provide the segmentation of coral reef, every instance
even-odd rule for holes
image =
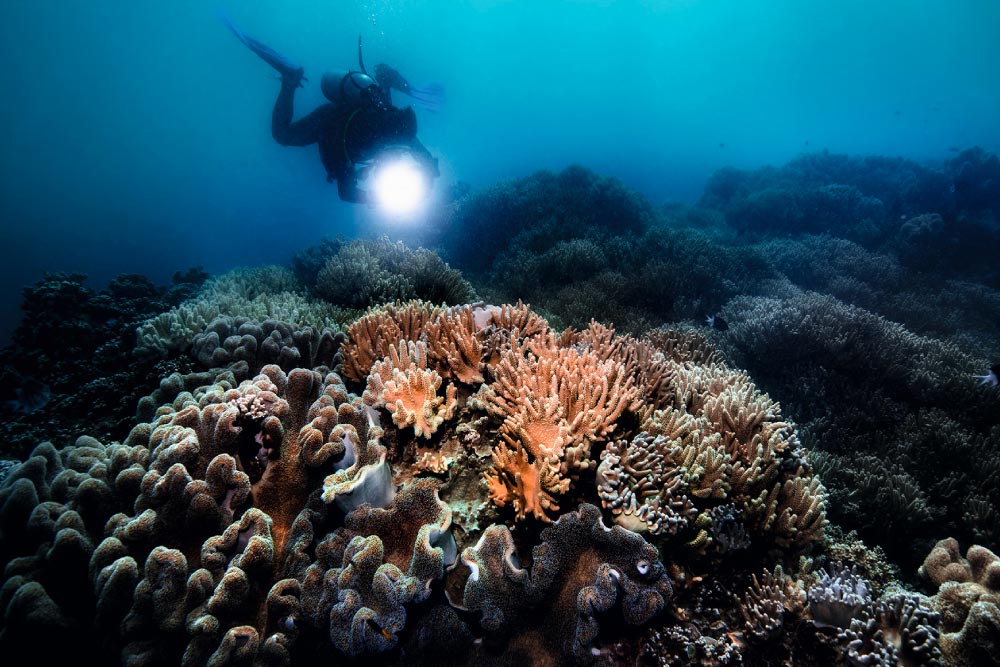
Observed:
[[[171,371],[170,365],[133,357],[135,327],[144,319],[183,300],[196,290],[204,275],[195,270],[177,275],[171,287],[157,286],[141,275],[125,274],[112,279],[100,292],[86,286],[86,275],[53,273],[23,290],[22,321],[13,334],[10,344],[0,351],[0,403],[6,410],[0,425],[0,454],[23,459],[38,441],[49,440],[60,445],[72,443],[82,432],[99,438],[124,437],[133,424],[135,406],[140,397],[155,388],[160,376]]]
[[[362,309],[394,300],[421,299],[435,303],[458,304],[475,300],[475,294],[470,284],[464,280],[459,272],[451,268],[434,252],[424,248],[412,249],[399,242],[394,243],[385,237],[371,241],[361,240],[343,244],[325,262],[316,275],[315,290],[318,295],[333,304],[347,308]]]
[[[901,564],[904,572],[914,572],[923,554],[945,529],[962,538],[992,544],[999,534],[996,516],[987,509],[1000,501],[1000,490],[992,480],[991,452],[996,448],[996,412],[990,407],[995,400],[969,380],[974,370],[988,362],[974,359],[953,343],[914,334],[900,325],[829,296],[788,288],[782,297],[735,298],[723,310],[731,315],[727,339],[735,362],[747,368],[757,383],[774,395],[788,397],[784,408],[795,416],[804,442],[813,451],[816,467],[831,495],[830,518],[857,531],[866,541],[883,545],[890,558]]]
[[[18,653],[56,631],[67,641],[52,651],[60,661],[82,654],[102,662],[147,665],[293,664],[376,656],[385,664],[467,663],[612,664],[636,658],[642,629],[666,621],[678,588],[710,575],[712,560],[702,548],[662,553],[642,535],[607,521],[615,515],[601,512],[595,476],[599,452],[614,442],[641,442],[640,427],[663,422],[668,409],[699,416],[725,451],[755,448],[764,459],[744,469],[738,455],[731,487],[751,489],[744,505],[699,490],[723,488],[712,481],[691,483],[719,542],[746,544],[745,554],[783,554],[790,562],[819,543],[823,522],[822,493],[794,445],[794,429],[742,374],[696,360],[715,356],[696,336],[660,331],[638,340],[598,325],[557,335],[527,305],[436,307],[418,301],[375,309],[349,327],[344,357],[356,394],[328,367],[284,369],[266,364],[256,377],[239,382],[233,372],[175,377],[161,389],[162,404],[123,441],[104,444],[88,436],[61,450],[43,443],[0,484],[0,555],[7,564],[1,595],[0,651]],[[547,505],[531,494],[522,469],[527,467],[558,479]],[[739,408],[748,402],[769,413],[770,422]],[[665,480],[677,472],[663,465]]]
[[[88,658],[108,664],[386,664],[917,665],[957,667],[998,664],[998,415],[987,375],[998,341],[996,156],[971,148],[938,168],[895,159],[808,154],[783,167],[716,173],[699,207],[651,205],[619,183],[576,167],[460,194],[436,221],[442,253],[496,303],[526,297],[537,306],[471,304],[473,289],[434,253],[387,241],[328,241],[299,255],[289,269],[241,270],[207,281],[203,270],[178,273],[170,291],[126,275],[96,294],[77,276],[52,275],[25,293],[25,320],[0,372],[9,417],[1,434],[8,454],[24,456],[26,443],[47,440],[0,480],[0,651],[9,656],[44,644],[53,663]],[[930,599],[899,587],[929,550],[920,574],[937,589]]]

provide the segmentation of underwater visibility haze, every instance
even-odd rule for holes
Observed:
[[[7,252],[0,273],[0,653],[40,664],[215,665],[781,665],[983,667],[1000,665],[1000,84],[1000,3],[986,1],[434,1],[10,2],[0,4],[0,246]]]

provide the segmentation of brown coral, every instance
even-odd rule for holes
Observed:
[[[664,361],[673,366],[671,385],[675,407],[653,411],[643,424],[644,431],[631,440],[609,442],[604,449],[597,475],[598,492],[605,507],[610,509],[620,525],[657,534],[676,535],[687,531],[688,545],[700,551],[709,548],[718,534],[716,509],[719,500],[737,504],[742,522],[752,535],[764,537],[782,547],[801,548],[821,539],[825,521],[824,489],[810,470],[796,439],[793,425],[783,420],[778,405],[756,390],[745,375],[722,366],[703,367]]]
[[[956,539],[948,538],[937,543],[919,570],[920,574],[939,586],[937,594],[933,598],[934,609],[941,615],[941,629],[940,642],[941,650],[949,664],[963,667],[1000,665],[1000,557],[982,546],[974,545],[969,548],[965,558],[961,556]]]
[[[742,635],[751,641],[765,641],[778,635],[786,622],[790,624],[804,612],[806,600],[806,593],[799,583],[784,574],[782,567],[778,565],[771,571],[765,570],[759,579],[753,574],[751,585],[742,597],[735,597],[744,623]]]

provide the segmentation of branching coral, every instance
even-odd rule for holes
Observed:
[[[457,403],[455,385],[449,384],[443,397],[436,395],[443,379],[436,371],[427,368],[427,349],[424,343],[400,341],[398,351],[391,347],[388,357],[374,364],[368,377],[364,400],[371,407],[387,407],[397,427],[413,426],[415,435],[429,439],[442,422],[452,417]]]
[[[782,630],[786,622],[792,623],[805,607],[806,593],[797,582],[786,576],[779,564],[773,571],[765,570],[759,580],[756,575],[752,575],[752,583],[741,599],[737,598],[739,609],[744,621],[743,636],[752,641],[764,641],[775,638]]]
[[[819,579],[808,591],[809,610],[815,624],[828,627],[845,628],[849,626],[852,619],[856,617],[864,607],[872,603],[872,592],[868,583],[853,570],[835,565],[822,573]]]
[[[496,472],[488,477],[492,496],[500,505],[515,504],[520,519],[530,507],[535,518],[548,520],[543,507],[552,500],[544,496],[525,497],[523,493],[566,492],[566,482],[594,465],[589,455],[591,444],[608,436],[624,412],[638,408],[637,391],[621,364],[611,360],[603,361],[592,351],[560,346],[552,333],[546,336],[510,343],[493,369],[494,382],[481,388],[475,403],[503,421],[500,434],[506,444],[494,458]]]
[[[475,293],[459,272],[452,269],[434,252],[424,248],[412,249],[399,242],[394,243],[384,237],[377,240],[363,240],[351,242],[337,248],[336,253],[329,257],[316,276],[316,291],[325,299],[335,304],[355,308],[364,308],[394,300],[422,299],[438,303],[465,303],[475,298]]]
[[[918,596],[896,594],[881,601],[852,621],[849,627],[841,632],[839,638],[846,646],[848,659],[854,665],[872,665],[878,667],[891,667],[895,665],[912,665],[924,667],[939,667],[941,654],[938,644],[938,615],[929,609]]]
[[[757,298],[736,299],[725,307],[740,315],[731,320],[727,338],[738,348],[737,363],[745,363],[758,385],[786,398],[784,408],[796,416],[800,434],[817,451],[824,483],[831,493],[831,519],[858,530],[867,541],[883,544],[891,559],[917,567],[921,543],[938,539],[944,526],[955,535],[988,535],[993,523],[988,512],[972,511],[971,500],[989,497],[995,505],[1000,498],[985,466],[996,443],[995,417],[988,394],[979,391],[970,377],[978,363],[958,345],[915,333],[869,311],[843,303],[829,296],[791,289],[784,297],[771,299]]]
[[[457,381],[470,385],[478,385],[484,381],[483,374],[484,344],[477,331],[486,327],[477,325],[476,311],[471,305],[448,308],[427,326],[426,335],[431,357],[440,360],[439,371],[445,377],[454,377]]]
[[[654,534],[687,535],[689,545],[700,550],[710,547],[716,519],[712,512],[722,500],[736,505],[750,536],[771,540],[783,547],[801,548],[821,539],[825,523],[824,492],[817,478],[812,476],[795,437],[792,425],[782,420],[778,405],[756,390],[745,375],[719,366],[706,368],[674,363],[673,391],[677,408],[654,411],[643,425],[644,431],[630,441],[615,441],[606,445],[597,474],[598,493],[621,525]]]
[[[417,342],[429,323],[440,313],[440,308],[421,301],[411,301],[404,304],[389,304],[382,307],[371,309],[346,329],[348,340],[343,349],[344,362],[342,372],[345,378],[357,382],[364,382],[375,362],[388,356],[390,349],[395,348],[400,340]]]

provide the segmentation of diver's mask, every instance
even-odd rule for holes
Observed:
[[[367,107],[379,110],[384,110],[390,107],[389,100],[385,93],[373,78],[364,72],[338,70],[324,73],[321,82],[321,89],[325,97],[334,104],[352,107]]]

